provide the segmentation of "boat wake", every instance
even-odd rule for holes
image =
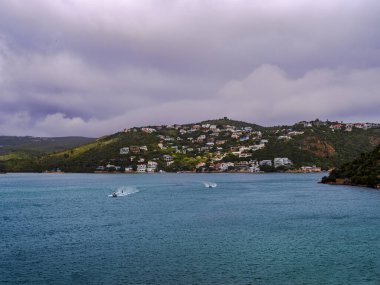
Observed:
[[[207,188],[213,188],[217,187],[217,184],[213,182],[203,182],[204,186]]]
[[[136,187],[128,186],[129,187],[123,186],[125,187],[119,187],[116,191],[109,195],[107,196],[110,197],[121,197],[126,196],[139,192],[139,191]]]

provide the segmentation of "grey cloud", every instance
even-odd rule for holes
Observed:
[[[3,0],[0,11],[0,116],[12,119],[0,121],[0,133],[17,132],[21,134],[89,134],[99,135],[112,132],[128,126],[145,124],[185,122],[227,115],[237,119],[244,119],[268,125],[319,117],[342,119],[380,119],[376,112],[380,100],[377,93],[380,61],[380,2],[373,0],[358,1],[328,0],[319,1],[303,0],[288,1],[276,0],[266,3],[257,0],[223,1],[93,1]]]

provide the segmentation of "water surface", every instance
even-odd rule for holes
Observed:
[[[0,176],[0,284],[380,284],[380,190],[318,184],[321,174],[167,174],[145,175],[55,174],[8,174]],[[116,198],[107,197],[113,192],[123,190],[125,196]],[[205,188],[210,183],[216,184],[215,188]]]

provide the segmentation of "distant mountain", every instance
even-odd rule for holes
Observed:
[[[0,136],[0,156],[11,152],[18,151],[30,151],[35,152],[46,153],[56,151],[60,151],[78,146],[89,142],[95,139],[94,138],[82,137],[77,136],[65,137],[36,137],[26,136],[22,137],[16,136]]]
[[[333,170],[328,177],[324,177],[321,182],[326,183],[343,184],[375,187],[380,188],[380,144],[371,152],[367,153],[363,153],[357,158],[351,162],[345,164]]]
[[[76,147],[80,145],[88,143],[94,140],[93,138],[81,137],[36,137],[26,136],[22,137],[14,136],[0,136],[0,161],[2,165],[7,164],[17,165],[20,161],[26,161],[53,152],[57,152]]]
[[[126,168],[135,170],[144,165],[152,167],[157,164],[153,171],[161,170],[166,171],[212,171],[224,169],[255,171],[259,169],[270,171],[316,165],[326,170],[333,167],[337,167],[352,160],[362,152],[371,151],[380,143],[380,130],[379,125],[366,123],[348,124],[333,122],[324,122],[317,120],[309,122],[302,122],[289,126],[264,127],[254,124],[224,118],[216,120],[210,120],[192,124],[142,127],[127,129],[121,132],[94,140],[79,146],[31,159],[26,155],[17,159],[9,158],[6,162],[7,171],[41,171],[59,168],[64,171],[71,172],[93,172],[97,170],[122,170]],[[291,162],[285,159],[279,161],[285,163],[284,167],[274,168],[274,158],[288,158]],[[261,161],[271,162],[272,166],[261,165]],[[139,169],[144,173],[144,168]]]

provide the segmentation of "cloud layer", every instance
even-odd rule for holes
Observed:
[[[289,123],[305,119],[315,119],[380,121],[380,31],[380,2],[372,0],[288,1],[273,0],[267,3],[258,0],[244,1],[172,1],[168,0],[154,1],[41,1],[3,0],[0,11],[0,134],[57,136],[72,135],[101,136],[127,127],[151,124],[179,123],[226,116],[267,125]]]

